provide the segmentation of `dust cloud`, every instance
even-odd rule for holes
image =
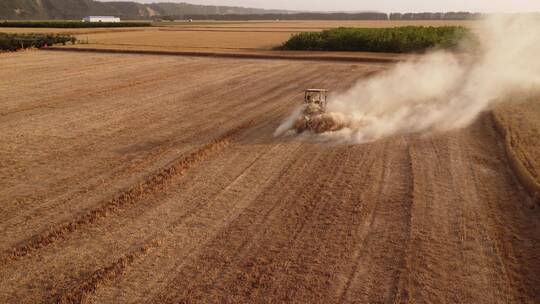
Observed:
[[[361,80],[348,91],[331,96],[328,105],[327,112],[339,116],[345,126],[340,130],[315,135],[322,139],[350,143],[362,143],[374,141],[391,135],[418,132],[429,133],[465,127],[474,121],[480,113],[503,101],[513,94],[540,87],[540,20],[537,16],[519,15],[502,15],[489,17],[481,22],[473,29],[479,40],[473,46],[465,45],[466,53],[453,53],[445,51],[434,51],[411,61],[400,63],[390,70],[369,79]],[[297,111],[277,129],[275,135],[280,135],[293,124]]]

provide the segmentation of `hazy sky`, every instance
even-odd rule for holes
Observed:
[[[270,0],[161,0],[141,0],[138,2],[184,2],[197,4],[242,6],[247,7],[301,10],[340,11],[351,11],[374,10],[386,12],[418,12],[423,11],[427,12],[442,11],[459,11],[492,12],[520,12],[533,11],[540,12],[540,0],[375,0]]]

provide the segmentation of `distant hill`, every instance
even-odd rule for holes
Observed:
[[[92,15],[110,15],[117,16],[123,19],[145,19],[158,18],[161,16],[175,16],[180,17],[188,15],[210,15],[233,14],[262,14],[271,13],[278,14],[287,13],[287,11],[279,10],[269,10],[238,7],[196,5],[184,3],[157,3],[145,4],[134,2],[102,2],[91,0],[0,0],[0,19],[17,20],[35,20],[58,19],[80,19],[85,16]]]
[[[184,19],[188,18],[199,20],[211,19],[216,20],[268,20],[272,19],[293,20],[383,20],[387,19],[396,20],[452,20],[475,19],[482,15],[465,12],[427,13],[394,13],[390,14],[375,12],[329,13],[304,13],[279,10],[269,10],[239,7],[194,5],[186,3],[150,3],[146,4],[126,1],[118,2],[102,2],[91,0],[0,0],[0,20],[37,20],[60,19],[79,19],[91,15],[99,15],[116,16],[126,20],[147,19]]]

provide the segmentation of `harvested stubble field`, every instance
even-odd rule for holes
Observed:
[[[304,87],[324,87],[335,91],[348,88],[358,79],[388,68],[382,64],[312,63],[289,61],[212,59],[182,57],[33,52],[0,55],[0,66],[11,66],[0,80],[0,202],[0,218],[0,303],[258,303],[281,302],[327,303],[538,303],[540,299],[540,208],[530,209],[530,202],[511,169],[491,115],[484,115],[469,128],[428,137],[415,135],[397,136],[365,145],[330,145],[292,138],[274,138],[273,131],[301,100]]]
[[[158,23],[156,27],[148,28],[90,29],[58,29],[0,28],[0,32],[20,33],[35,32],[41,33],[46,32],[72,34],[82,41],[89,44],[78,45],[82,48],[99,48],[156,50],[181,51],[185,50],[198,51],[223,51],[227,52],[258,51],[267,51],[279,46],[294,34],[306,31],[316,31],[343,26],[371,28],[376,27],[389,27],[413,25],[435,26],[452,25],[474,26],[474,21],[336,21],[282,21],[280,22],[218,22],[170,23],[166,22]]]
[[[504,138],[503,142],[512,166],[517,176],[521,182],[527,189],[535,202],[540,204],[540,100],[538,93],[533,97],[525,98],[523,102],[518,106],[502,105],[494,111],[494,120],[499,131]]]

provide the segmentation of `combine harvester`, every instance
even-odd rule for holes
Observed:
[[[337,131],[345,127],[343,120],[339,114],[327,113],[327,104],[328,90],[324,89],[305,89],[303,109],[293,125],[293,127],[297,133],[302,133],[306,131],[310,131],[317,134],[328,132]]]

